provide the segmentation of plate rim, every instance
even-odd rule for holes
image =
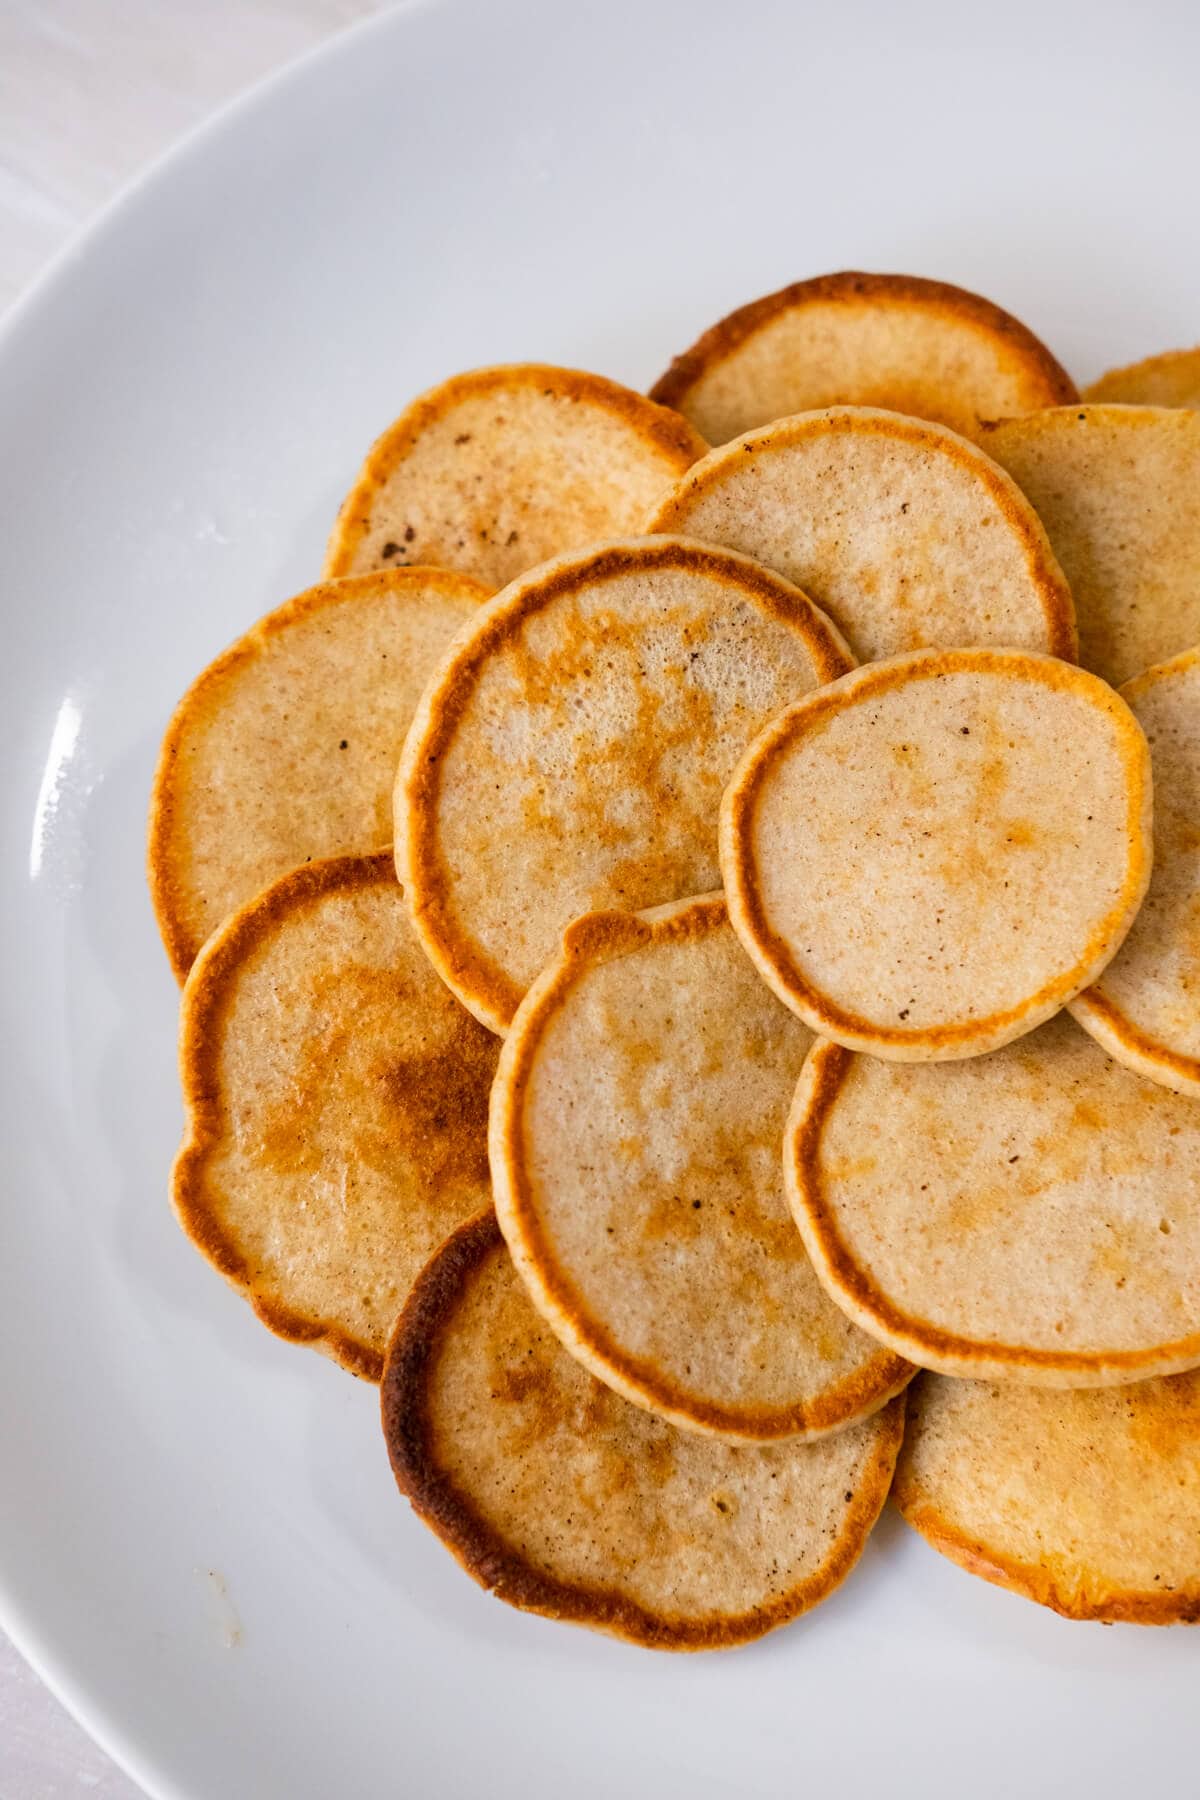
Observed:
[[[412,14],[447,7],[453,0],[391,0],[379,9],[341,27],[238,89],[127,177],[105,201],[81,223],[0,313],[0,361],[11,356],[21,333],[49,299],[74,279],[76,268],[87,259],[117,221],[175,171],[241,119],[308,74],[313,67],[341,55],[372,34],[384,32]],[[151,1800],[205,1800],[164,1770],[152,1753],[144,1754],[121,1724],[93,1700],[82,1677],[70,1667],[70,1655],[15,1596],[7,1572],[6,1544],[0,1537],[0,1627],[26,1665],[88,1738]]]

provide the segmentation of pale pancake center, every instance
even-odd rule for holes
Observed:
[[[816,1000],[830,1005],[829,1030],[880,1030],[894,1041],[978,1021],[1019,1021],[1024,1008],[1076,992],[1093,961],[1116,948],[1139,895],[1127,893],[1140,846],[1140,790],[1131,782],[1129,740],[1137,731],[1114,695],[1110,712],[1074,681],[1042,681],[1005,668],[964,668],[930,662],[925,677],[848,689],[847,704],[820,711],[766,763],[749,827],[749,856],[764,918]]]
[[[1022,1364],[1053,1379],[1056,1358],[1091,1358],[1101,1372],[1109,1355],[1142,1355],[1193,1340],[1200,1358],[1200,1108],[1111,1061],[1065,1014],[1021,1041],[987,1056],[950,1064],[893,1064],[857,1055],[825,1113],[810,1179],[851,1271],[840,1277],[868,1308],[943,1354]]]

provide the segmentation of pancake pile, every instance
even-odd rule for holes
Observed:
[[[517,1608],[666,1651],[742,1645],[814,1608],[854,1569],[889,1491],[913,1529],[961,1567],[1072,1618],[1161,1624],[1200,1620],[1200,395],[1194,351],[1151,357],[1083,391],[1025,325],[980,296],[916,277],[849,273],[806,280],[730,313],[674,362],[647,398],[601,376],[534,363],[475,369],[427,390],[378,438],[340,511],[319,584],[265,616],[195,680],[169,723],[154,780],[147,851],[151,896],[181,997],[180,1064],[186,1122],[171,1193],[183,1230],[278,1338],[315,1347],[379,1389],[385,1452],[410,1507],[481,1586]]]

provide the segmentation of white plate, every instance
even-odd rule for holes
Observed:
[[[850,265],[931,273],[981,289],[1029,320],[1078,374],[1200,336],[1195,8],[935,5],[573,4],[567,0],[500,0],[408,10],[356,31],[223,116],[119,204],[10,321],[0,349],[3,833],[5,1198],[0,1266],[0,1573],[5,1624],[87,1726],[156,1795],[201,1800],[372,1800],[373,1796],[864,1795],[1122,1794],[1193,1783],[1200,1634],[1073,1626],[955,1571],[888,1516],[848,1586],[812,1618],[741,1654],[662,1658],[514,1613],[479,1593],[393,1494],[371,1389],[269,1336],[183,1241],[165,1202],[177,1126],[173,991],[142,881],[143,817],[156,742],[178,692],[233,633],[315,576],[334,509],[367,442],[415,390],[463,365],[528,356],[596,368],[640,385],[727,307],[797,276]]]

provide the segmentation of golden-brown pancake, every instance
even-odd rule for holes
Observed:
[[[652,397],[681,411],[713,445],[723,443],[755,427],[790,414],[841,404],[879,407],[943,423],[971,437],[981,422],[1077,399],[1074,383],[1045,347],[1023,324],[982,297],[944,283],[915,277],[851,271],[803,281],[741,307],[713,326],[673,364],[652,390]]]
[[[894,1064],[820,1041],[805,1063],[784,1141],[785,1177],[793,1210],[818,1273],[834,1299],[861,1327],[909,1359],[948,1374],[1060,1387],[1094,1387],[1169,1373],[1200,1364],[1200,1107],[1112,1061],[1064,1012],[1029,1037],[988,1056],[951,1064]]]
[[[859,668],[779,715],[747,750],[723,798],[720,853],[732,924],[767,983],[813,1030],[851,1048],[898,1060],[954,1059],[990,1051],[1032,1029],[1096,979],[1128,931],[1148,886],[1151,864],[1151,779],[1148,747],[1131,709],[1105,683],[1070,664],[1031,653],[988,649],[918,652]]]
[[[1139,720],[1150,744],[1155,786],[1155,857],[1151,884],[1144,903],[1122,947],[1097,982],[1072,1003],[1073,1015],[1111,1055],[1135,1070],[1182,1093],[1200,1097],[1200,648],[1153,667],[1120,690]]]
[[[1085,401],[1106,403],[1110,402],[1182,408],[1200,408],[1200,345],[1194,348],[1169,351],[1109,371],[1083,391],[1082,397]]]
[[[314,1344],[355,1373],[378,1381],[388,1333],[413,1278],[448,1230],[489,1200],[486,1148],[487,1097],[499,1046],[457,1003],[431,971],[411,932],[389,853],[310,863],[285,877],[229,919],[206,944],[182,995],[180,1053],[187,1131],[173,1171],[173,1199],[182,1224],[197,1247],[251,1303],[264,1324],[283,1338]]]
[[[942,647],[988,645],[1035,649],[1072,659],[1076,646],[1072,598],[1040,521],[1015,484],[978,447],[940,426],[873,409],[844,407],[798,415],[748,433],[700,461],[649,514],[645,530],[680,533],[749,554],[803,588],[842,630],[858,657],[866,661],[933,644]]]
[[[540,364],[516,364],[465,372],[420,396],[375,443],[339,515],[327,549],[325,574],[335,576],[411,562],[459,569],[497,588],[553,554],[638,529],[647,509],[708,447],[681,416],[604,377]]]
[[[418,1279],[390,1343],[381,1394],[383,1427],[397,1483],[416,1511],[479,1584],[514,1606],[664,1650],[718,1649],[749,1641],[809,1610],[828,1595],[854,1566],[886,1497],[903,1428],[903,1394],[875,1415],[814,1443],[740,1447],[684,1432],[622,1399],[567,1354],[534,1307],[512,1267],[492,1213],[461,1226]]]
[[[495,1031],[505,1031],[525,990],[555,952],[565,925],[587,910],[639,908],[710,890],[719,883],[716,831],[720,792],[749,740],[783,705],[852,665],[836,629],[803,594],[773,573],[729,552],[676,539],[641,539],[595,547],[544,565],[504,590],[453,645],[430,680],[403,750],[395,795],[397,865],[418,934],[438,971],[468,1008]]]
[[[1200,1612],[1200,1371],[1103,1390],[1060,1393],[923,1375],[910,1391],[907,1428],[893,1490],[900,1512],[937,1550],[976,1575],[1026,1596],[1069,1618],[1145,1624],[1197,1623]]]
[[[1000,424],[985,435],[986,451],[1007,469],[1037,509],[1075,598],[1082,663],[1116,685],[1200,642],[1200,412],[1162,408],[1095,404],[1051,410]]]
[[[380,849],[392,842],[391,793],[400,747],[429,672],[451,638],[490,592],[472,579],[441,569],[410,568],[320,584],[267,615],[197,678],[175,711],[160,751],[150,808],[148,872],[160,929],[176,974],[182,981],[204,941],[224,918],[286,872],[312,858]]]
[[[911,1378],[913,1367],[861,1333],[828,1299],[809,1265],[784,1193],[778,1145],[811,1035],[762,984],[729,927],[722,895],[710,895],[639,914],[591,913],[570,925],[558,955],[526,996],[509,1032],[492,1092],[489,1144],[497,1217],[530,1295],[567,1349],[617,1392],[685,1428],[752,1443],[822,1435],[878,1409]]]

